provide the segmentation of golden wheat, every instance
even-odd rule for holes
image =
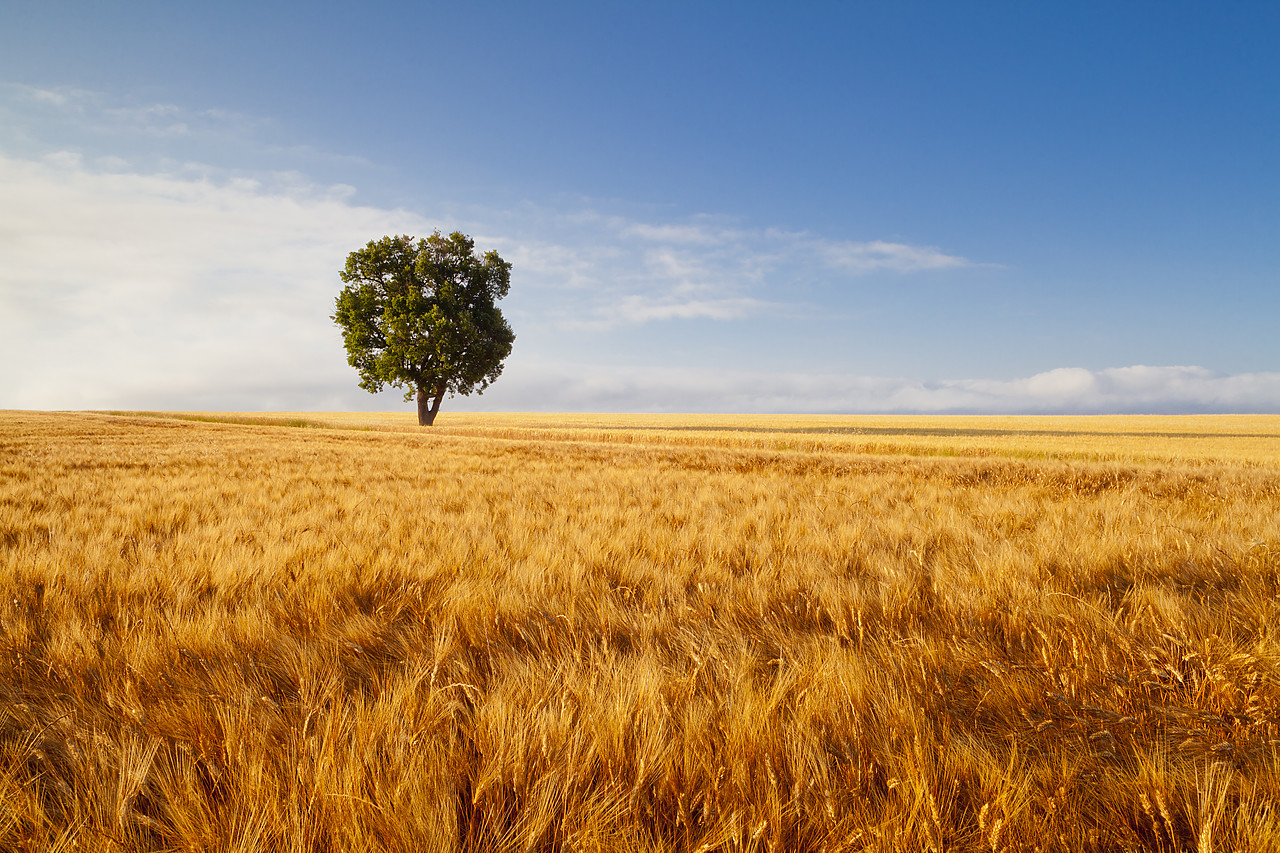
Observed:
[[[720,416],[446,416],[429,432],[396,417],[286,414],[259,416],[0,413],[0,848],[20,850],[696,850],[1280,850],[1280,418],[828,418]]]

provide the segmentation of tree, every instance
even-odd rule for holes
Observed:
[[[472,238],[458,232],[443,237],[438,231],[420,241],[408,236],[385,237],[349,254],[341,279],[346,285],[337,297],[333,320],[342,330],[349,363],[359,371],[360,387],[374,394],[387,385],[404,388],[406,401],[417,395],[419,425],[432,425],[445,394],[482,393],[500,374],[515,337],[495,302],[508,293],[511,266],[492,250],[477,258]]]

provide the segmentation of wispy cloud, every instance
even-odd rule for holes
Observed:
[[[750,298],[694,299],[666,302],[633,295],[625,298],[617,313],[624,321],[636,324],[659,320],[707,318],[715,320],[729,320],[738,319],[773,308],[770,303]]]
[[[193,110],[168,103],[122,103],[99,92],[73,87],[39,87],[5,82],[0,84],[0,110],[11,124],[19,126],[39,125],[45,133],[73,130],[88,143],[90,137],[108,136],[117,139],[132,135],[161,138],[216,133],[223,135],[232,132],[242,134],[251,127],[261,126],[263,122],[232,111],[216,109]]]
[[[725,229],[718,229],[696,224],[655,224],[632,222],[612,217],[609,221],[616,226],[616,230],[621,236],[639,238],[650,242],[681,246],[714,246],[734,242],[742,236],[742,232]]]
[[[659,321],[701,319],[735,320],[773,311],[796,315],[813,312],[811,300],[819,287],[841,287],[872,274],[903,276],[974,266],[973,261],[932,248],[884,241],[861,242],[826,238],[782,229],[737,227],[705,216],[682,222],[647,222],[585,209],[540,212],[533,218],[541,228],[493,238],[510,249],[512,258],[537,287],[560,292],[557,304],[564,312],[553,320],[566,327],[603,329]],[[489,220],[501,221],[502,213]]]
[[[949,269],[972,266],[973,262],[965,258],[945,253],[935,248],[882,241],[859,242],[849,241],[828,241],[816,240],[811,243],[817,252],[822,255],[828,267],[858,275],[883,270],[904,273]]]
[[[210,177],[224,178],[253,173],[295,173],[301,163],[305,169],[339,166],[347,170],[369,171],[371,164],[363,158],[280,140],[282,130],[270,119],[221,108],[194,109],[174,104],[119,99],[100,92],[73,87],[39,87],[0,81],[0,149],[11,156],[42,157],[53,151],[73,151],[95,166],[146,172],[174,172],[181,168],[198,169]]]
[[[770,266],[780,268],[802,260],[804,266],[812,266],[850,275],[864,275],[882,271],[909,273],[975,266],[974,262],[961,256],[946,253],[936,248],[881,240],[861,241],[822,238],[808,233],[772,228],[759,229],[739,228],[705,222],[655,224],[635,222],[610,217],[604,219],[620,236],[631,237],[675,248],[693,247],[706,248],[714,247],[767,261]]]

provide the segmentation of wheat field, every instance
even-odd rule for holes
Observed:
[[[69,413],[0,412],[0,850],[435,851],[1280,851],[1280,417],[924,418],[443,414],[432,431],[411,426],[412,415]]]

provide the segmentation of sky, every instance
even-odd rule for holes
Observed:
[[[502,377],[482,395],[447,400],[443,411],[1078,413],[1280,412],[1280,4],[1269,2],[755,2],[181,3],[6,0],[0,28],[0,409],[407,410],[400,391],[363,392],[331,318],[346,254],[383,235],[462,231],[513,264],[510,293],[501,305],[517,337]]]

